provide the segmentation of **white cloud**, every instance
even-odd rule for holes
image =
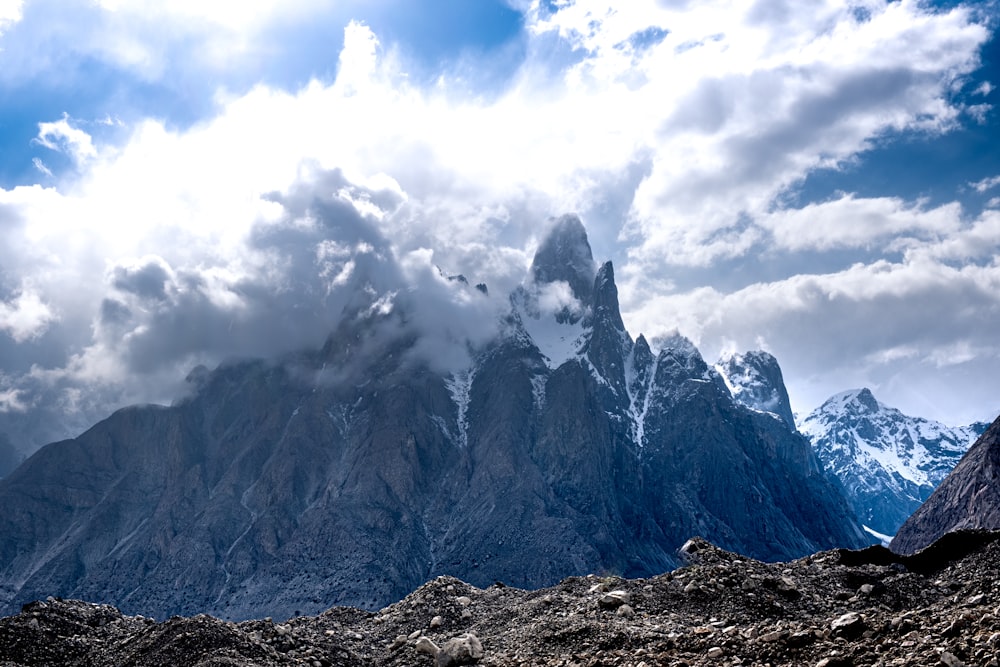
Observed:
[[[91,136],[84,131],[71,125],[69,116],[64,114],[62,120],[38,123],[39,130],[35,142],[51,150],[64,153],[80,165],[96,157],[97,153]]]
[[[865,386],[886,388],[888,402],[911,412],[956,423],[981,418],[984,413],[998,408],[994,396],[981,401],[969,399],[968,387],[977,386],[977,390],[1000,370],[1000,351],[993,335],[1000,321],[1000,263],[953,265],[940,260],[929,243],[928,252],[913,252],[897,263],[884,260],[854,264],[842,270],[825,274],[796,274],[780,280],[755,284],[728,292],[707,287],[674,294],[632,293],[625,320],[635,330],[655,335],[676,328],[699,344],[708,359],[723,350],[755,348],[758,336],[766,340],[782,364],[796,410],[811,410],[840,387]],[[967,387],[933,391],[935,379],[945,383],[940,370],[946,367],[961,369],[957,377],[947,382],[964,381]],[[994,236],[977,255],[991,259],[1000,248],[1000,236]],[[978,221],[969,231],[995,224],[992,219]],[[919,385],[924,393],[918,403],[910,389]],[[950,258],[953,253],[936,253]]]
[[[757,223],[771,233],[777,248],[790,251],[814,250],[825,251],[837,248],[868,248],[872,246],[899,245],[901,235],[915,235],[920,238],[939,238],[960,230],[960,204],[953,203],[927,210],[920,203],[910,204],[898,198],[858,198],[853,195],[845,195],[833,201],[810,204],[798,209],[783,209],[757,217]]]
[[[979,193],[983,193],[1000,185],[1000,175],[986,178],[968,185],[973,188]]]
[[[11,25],[20,21],[22,17],[23,7],[23,0],[0,0],[0,35]]]
[[[0,214],[14,221],[0,230],[0,263],[11,276],[31,279],[33,293],[60,318],[16,330],[63,337],[67,357],[35,371],[29,380],[69,393],[87,381],[107,388],[137,373],[162,388],[188,364],[217,359],[228,346],[249,354],[275,352],[247,332],[288,315],[299,332],[267,330],[287,345],[320,341],[339,316],[340,293],[381,266],[400,272],[381,285],[394,307],[408,294],[392,281],[420,286],[433,296],[431,313],[475,313],[454,332],[433,319],[419,324],[447,339],[479,335],[491,306],[443,281],[432,265],[486,283],[500,300],[522,279],[541,224],[548,216],[576,210],[585,218],[597,256],[615,255],[630,326],[653,334],[677,327],[709,346],[723,337],[749,347],[763,340],[802,377],[852,358],[899,363],[912,348],[921,359],[952,344],[955,328],[984,326],[961,309],[992,308],[997,268],[983,265],[996,249],[996,216],[963,223],[959,208],[852,195],[795,210],[775,203],[814,169],[847,164],[888,133],[915,129],[932,134],[952,129],[963,110],[947,101],[952,85],[973,70],[987,32],[965,8],[929,13],[918,2],[866,3],[868,19],[860,20],[857,3],[763,4],[578,1],[549,14],[536,3],[528,10],[527,60],[504,89],[479,97],[451,87],[447,73],[428,89],[412,81],[404,57],[361,22],[348,23],[335,82],[313,81],[290,93],[260,84],[245,94],[217,91],[214,115],[184,129],[151,119],[133,124],[121,146],[103,146],[66,117],[40,125],[38,143],[73,157],[81,172],[56,189],[28,188],[0,191]],[[159,3],[107,0],[95,31],[81,37],[79,48],[158,80],[181,44],[214,44],[207,54],[183,54],[208,70],[243,54],[253,34],[286,10],[284,3]],[[801,266],[766,280],[747,274],[740,290],[711,286],[677,292],[690,266],[722,271],[732,263],[811,252],[848,254],[863,251],[813,275]],[[318,196],[339,223],[326,228],[312,206]],[[925,335],[916,312],[934,308],[934,331]],[[807,360],[808,339],[822,348],[814,364]],[[971,350],[988,350],[983,340],[970,340]]]
[[[32,160],[34,167],[41,173],[45,176],[49,177],[53,177],[53,173],[44,163],[40,158],[34,157]]]
[[[19,343],[38,336],[43,332],[55,316],[51,310],[42,300],[40,296],[29,288],[24,288],[13,298],[7,301],[0,301],[0,331],[5,332],[12,337],[14,341]]]

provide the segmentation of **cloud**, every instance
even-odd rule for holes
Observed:
[[[28,339],[39,336],[54,318],[53,314],[49,307],[43,302],[38,294],[28,288],[23,288],[16,296],[7,301],[0,301],[0,330],[11,336],[16,343],[20,343]]]
[[[980,193],[984,193],[1000,185],[1000,175],[986,178],[968,185]]]
[[[49,178],[53,177],[53,173],[44,163],[40,158],[35,157],[32,160],[34,167],[41,173]]]
[[[97,156],[97,152],[90,135],[83,131],[71,125],[68,115],[64,114],[62,119],[54,122],[42,122],[38,124],[39,131],[35,141],[39,144],[51,150],[64,153],[71,157],[76,164],[81,165]]]
[[[0,36],[11,25],[16,23],[22,19],[23,0],[0,0]]]
[[[426,85],[391,39],[359,21],[343,21],[343,47],[316,78],[281,85],[254,80],[272,49],[276,60],[290,57],[274,39],[285,27],[330,18],[326,6],[260,1],[225,10],[218,3],[72,2],[61,11],[42,0],[25,8],[26,22],[45,9],[55,17],[43,32],[11,31],[2,38],[12,60],[2,77],[19,79],[73,72],[67,64],[86,56],[153,87],[181,90],[198,114],[189,124],[134,118],[112,139],[70,117],[39,123],[38,144],[69,156],[79,168],[56,187],[0,189],[0,290],[9,313],[19,313],[22,284],[49,310],[6,327],[0,356],[45,361],[10,371],[0,384],[10,406],[53,406],[87,416],[127,400],[171,400],[191,366],[233,356],[270,356],[321,343],[352,307],[381,310],[396,323],[428,334],[418,354],[451,369],[489,335],[497,305],[523,278],[544,219],[574,210],[587,222],[596,256],[615,258],[629,327],[654,334],[678,327],[710,348],[715,340],[770,347],[791,370],[785,377],[813,378],[854,358],[855,376],[915,359],[960,359],[949,344],[989,355],[990,345],[978,332],[993,326],[997,220],[991,213],[966,221],[959,207],[845,193],[829,201],[790,205],[788,196],[812,171],[854,164],[871,148],[908,131],[931,137],[954,130],[967,112],[952,92],[975,68],[989,32],[967,8],[932,12],[915,2],[851,4],[831,0],[817,5],[633,2],[525,3],[525,61],[503,86],[474,94],[447,65]],[[443,275],[488,283],[490,298]],[[53,54],[50,42],[74,47]]]
[[[814,250],[825,251],[837,248],[864,248],[876,245],[883,247],[890,245],[898,246],[907,235],[923,238],[940,238],[956,232],[961,228],[959,203],[952,203],[926,211],[920,202],[909,203],[897,198],[860,198],[847,194],[833,201],[809,204],[797,209],[782,209],[761,215],[755,222],[770,233],[778,249],[790,251]]]
[[[754,284],[728,292],[706,287],[676,294],[634,294],[626,318],[630,325],[654,335],[676,328],[697,342],[708,358],[726,349],[752,349],[764,343],[779,355],[796,409],[810,410],[831,395],[830,378],[837,377],[841,385],[893,389],[896,401],[917,414],[948,417],[955,423],[982,418],[995,407],[995,399],[986,410],[970,405],[967,391],[984,386],[986,375],[1000,370],[1000,349],[992,334],[1000,324],[1000,266],[994,258],[1000,245],[1000,228],[995,212],[986,214],[958,234],[984,263],[953,264],[955,239],[944,242],[940,248],[934,240],[893,262],[882,259],[823,274],[796,274],[777,281]],[[954,367],[967,385],[964,390],[931,393],[944,367]],[[912,390],[917,387],[927,393],[916,406]]]

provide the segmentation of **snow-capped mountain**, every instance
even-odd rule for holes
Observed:
[[[841,481],[856,512],[869,532],[884,539],[895,534],[904,521],[925,501],[987,427],[985,423],[953,428],[934,421],[910,416],[877,401],[868,388],[839,392],[802,420],[799,429],[811,442],[824,466]]]
[[[569,215],[559,220],[542,244],[493,341],[474,351],[470,365],[460,371],[437,371],[411,351],[424,341],[409,327],[406,302],[393,309],[362,307],[345,315],[322,349],[300,352],[283,361],[233,363],[193,375],[194,395],[170,407],[142,406],[119,411],[75,439],[44,446],[0,484],[0,611],[15,611],[23,602],[52,595],[112,602],[127,611],[162,616],[207,612],[231,618],[316,612],[336,603],[378,609],[439,574],[451,574],[482,587],[500,581],[526,588],[551,584],[568,575],[610,571],[629,576],[652,576],[677,564],[676,550],[694,534],[761,560],[788,559],[830,547],[858,547],[866,541],[840,488],[826,476],[808,442],[780,420],[734,401],[722,378],[682,335],[658,341],[655,352],[642,335],[634,340],[623,326],[612,264],[595,265],[582,223]],[[471,299],[487,296],[458,280]]]
[[[793,430],[796,428],[795,421],[779,364],[774,356],[761,350],[755,350],[740,354],[736,353],[720,358],[715,367],[725,380],[728,388],[737,401],[751,408],[775,415]]]
[[[895,552],[909,554],[926,547],[947,533],[960,530],[1000,530],[1000,485],[997,481],[1000,476],[1000,417],[983,433],[929,498],[900,528],[890,546]]]

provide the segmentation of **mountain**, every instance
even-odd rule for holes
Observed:
[[[757,350],[739,354],[731,354],[720,359],[714,367],[721,374],[734,398],[743,405],[763,412],[773,414],[783,421],[793,431],[796,426],[789,399],[779,364],[774,356],[764,351]]]
[[[483,587],[496,581],[533,589],[576,573],[605,572],[644,577],[678,565],[677,550],[691,535],[704,535],[724,548],[768,560],[788,559],[826,548],[866,543],[840,490],[826,478],[808,442],[774,417],[741,406],[691,343],[680,335],[667,338],[655,353],[643,336],[633,341],[621,320],[612,264],[596,267],[580,220],[564,216],[540,246],[524,284],[513,294],[495,340],[473,352],[469,367],[445,373],[429,365],[419,334],[408,324],[416,306],[402,291],[389,309],[380,295],[372,305],[354,304],[323,347],[274,362],[246,361],[191,373],[192,395],[172,406],[137,406],[118,411],[79,437],[45,446],[0,484],[0,611],[15,611],[24,602],[53,595],[113,603],[124,610],[162,617],[203,612],[227,618],[299,615],[339,604],[375,609],[399,599],[423,582],[446,573]],[[454,280],[472,298],[487,298],[483,291]]]
[[[861,521],[871,531],[881,537],[893,535],[906,519],[929,497],[936,487],[955,466],[974,440],[986,429],[987,424],[975,424],[965,427],[951,428],[934,421],[905,415],[898,410],[878,402],[868,388],[843,392],[831,397],[802,421],[800,430],[811,442],[825,468],[836,475],[845,488],[849,499]]]
[[[891,549],[899,553],[912,553],[927,546],[945,534],[959,530],[1000,528],[1000,417],[988,427],[931,495],[902,526],[890,544]]]

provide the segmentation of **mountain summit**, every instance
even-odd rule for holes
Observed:
[[[795,421],[779,364],[772,354],[759,350],[738,354],[732,354],[724,357],[717,362],[716,368],[725,379],[730,390],[736,400],[749,407],[773,414],[779,418],[791,429],[795,429]]]
[[[987,424],[976,424],[966,427],[952,428],[931,420],[908,416],[896,409],[880,403],[868,388],[840,392],[826,401],[803,420],[799,430],[810,440],[824,466],[841,481],[855,510],[865,526],[881,537],[893,535],[902,523],[926,500],[968,449],[977,436],[985,430]]]
[[[586,231],[578,216],[568,214],[557,218],[537,250],[531,266],[531,274],[535,283],[544,284],[562,281],[568,284],[574,297],[582,303],[589,304],[592,299],[595,271],[595,264]]]
[[[401,335],[396,311],[362,310],[346,317],[321,350],[300,352],[280,362],[241,362],[200,374],[193,396],[171,407],[139,406],[119,411],[77,438],[44,447],[0,484],[0,611],[16,611],[22,603],[51,595],[111,602],[127,611],[159,616],[205,612],[228,618],[309,614],[336,604],[378,609],[438,575],[454,575],[479,586],[499,581],[529,589],[553,583],[568,575],[607,571],[632,576],[660,573],[678,564],[677,550],[688,538],[700,534],[726,548],[766,560],[788,559],[830,547],[855,547],[866,543],[838,486],[829,482],[807,441],[770,415],[741,406],[691,342],[679,335],[660,341],[655,352],[642,335],[633,342],[620,317],[612,264],[594,270],[587,237],[577,217],[563,217],[546,237],[493,342],[475,350],[470,366],[446,374],[409,352],[424,343],[417,334]],[[577,310],[563,318],[565,303],[552,296],[568,284]]]

